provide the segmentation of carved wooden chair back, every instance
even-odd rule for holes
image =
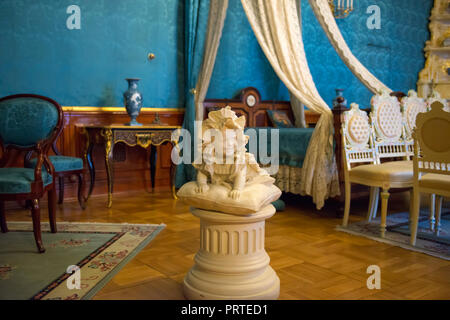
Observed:
[[[441,102],[437,101],[431,105],[431,111],[417,115],[416,128],[414,131],[414,159],[415,178],[419,178],[420,174],[425,173],[433,173],[450,175],[450,113],[443,110],[443,106]]]
[[[403,115],[404,123],[404,136],[408,157],[411,157],[414,153],[414,141],[412,135],[414,128],[415,128],[416,118],[419,113],[427,112],[428,109],[427,104],[423,98],[419,98],[414,90],[409,90],[408,95],[401,100],[401,106]]]
[[[342,136],[342,140],[344,152],[343,156],[344,160],[344,171],[347,172],[351,170],[351,165],[357,163],[363,163],[376,164],[376,153],[372,143],[372,130],[367,113],[359,109],[359,105],[352,102],[350,110],[343,113]]]
[[[401,110],[400,104],[397,98],[389,95],[388,91],[384,91],[379,95],[375,95],[371,100],[372,111],[370,116],[374,135],[373,139],[374,145],[376,151],[377,163],[380,163],[382,158],[394,158],[401,157],[408,160],[408,155],[406,151],[406,145],[404,139],[404,135],[403,116]]]

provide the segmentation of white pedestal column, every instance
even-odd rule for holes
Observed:
[[[184,293],[186,298],[195,300],[204,299],[239,299],[243,300],[258,299],[277,299],[279,295],[280,281],[274,270],[269,265],[270,259],[264,248],[265,226],[265,220],[274,215],[275,209],[271,204],[257,213],[249,216],[239,216],[222,213],[191,208],[191,212],[200,219],[200,249],[194,258],[195,264],[184,279]]]

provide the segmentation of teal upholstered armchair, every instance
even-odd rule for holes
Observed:
[[[76,157],[65,156],[61,155],[56,145],[57,137],[53,143],[52,148],[55,155],[49,155],[49,159],[53,165],[55,170],[55,178],[58,177],[59,193],[58,203],[62,205],[64,198],[64,178],[68,177],[77,176],[78,180],[78,201],[80,205],[83,210],[85,209],[85,204],[87,199],[83,196],[83,172],[84,166],[83,159]],[[31,158],[33,152],[28,152],[25,158],[24,162],[26,167],[31,168],[35,168],[38,158]],[[62,126],[59,135],[62,130]]]
[[[0,99],[0,147],[1,151],[0,168],[0,226],[3,233],[8,232],[5,213],[5,201],[24,200],[30,200],[34,235],[39,253],[45,252],[41,237],[40,218],[40,209],[39,202],[43,195],[48,191],[48,209],[51,232],[56,233],[56,195],[54,185],[54,168],[47,155],[52,144],[58,135],[62,125],[62,110],[59,104],[51,99],[41,96],[26,94],[7,96]],[[37,164],[35,168],[7,167],[13,150],[27,151],[34,151],[37,156]]]

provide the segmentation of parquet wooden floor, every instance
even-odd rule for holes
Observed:
[[[327,207],[317,212],[308,198],[288,197],[286,210],[278,213],[266,222],[266,249],[271,259],[271,263],[281,280],[281,299],[450,299],[450,262],[412,251],[335,231],[335,226],[341,222],[335,217],[333,206]],[[105,208],[106,197],[95,197],[90,199],[87,209],[83,212],[76,202],[66,201],[58,210],[58,221],[78,221],[124,223],[164,223],[168,226],[143,250],[129,263],[96,295],[94,299],[183,299],[182,280],[192,265],[194,255],[199,245],[199,221],[189,213],[187,206],[171,199],[169,191],[152,193],[124,194],[115,195],[112,209]],[[381,290],[369,290],[366,286],[367,277],[366,268],[373,264],[381,266]],[[9,221],[30,220],[30,214],[24,210],[9,210],[6,217]],[[364,215],[365,201],[352,207],[351,220],[362,219],[354,212]],[[396,201],[391,197],[392,208],[404,205],[408,201]],[[42,213],[42,218],[46,221],[46,209]]]

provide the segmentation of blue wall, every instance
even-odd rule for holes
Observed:
[[[0,96],[21,92],[34,92],[52,97],[63,105],[78,105],[85,106],[110,105],[123,106],[122,93],[128,88],[124,78],[131,77],[142,78],[141,85],[145,106],[176,107],[183,105],[183,1],[131,0],[0,0]],[[67,6],[77,4],[81,9],[81,30],[67,30],[66,21],[69,16],[66,12]],[[154,52],[157,58],[149,63],[146,55],[150,52]]]
[[[0,96],[21,92],[33,92],[53,97],[63,105],[122,106],[122,93],[126,88],[125,77],[140,77],[145,107],[180,107],[184,106],[183,91],[184,86],[183,51],[183,1],[168,0],[0,0]],[[337,21],[351,49],[364,65],[392,89],[404,91],[416,87],[417,76],[424,64],[423,49],[429,35],[427,29],[432,0],[360,0],[355,2],[356,10],[346,19]],[[239,0],[230,0],[229,10],[208,95],[209,98],[231,98],[243,87],[253,86],[259,89],[264,99],[289,99],[287,90],[274,73],[261,50],[253,34]],[[336,87],[342,87],[349,102],[356,101],[363,105],[368,104],[371,94],[347,69],[328,42],[327,38],[316,20],[307,0],[302,0],[302,4],[305,48],[313,77],[324,100],[330,104]],[[66,9],[71,3],[81,6],[82,30],[67,30],[66,25]],[[369,15],[365,13],[368,6],[376,3],[381,9],[381,30],[368,30],[365,23]],[[146,58],[149,52],[156,53],[156,59],[150,62]]]

